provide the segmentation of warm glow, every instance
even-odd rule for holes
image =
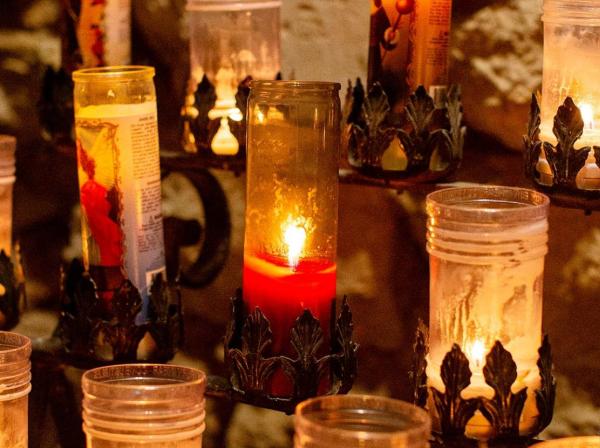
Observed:
[[[486,349],[484,343],[478,339],[473,342],[467,345],[466,352],[467,356],[471,363],[474,363],[477,368],[481,367],[483,365],[484,359],[486,353]]]
[[[591,104],[585,103],[580,103],[579,107],[584,124],[584,129],[594,129],[594,110]]]
[[[215,154],[222,155],[235,155],[239,150],[239,142],[230,130],[227,117],[223,117],[220,122],[220,126],[211,143],[211,148]]]
[[[300,256],[302,253],[306,239],[306,232],[304,228],[294,224],[289,224],[284,233],[284,241],[288,247],[288,262],[290,267],[294,268],[298,267]]]

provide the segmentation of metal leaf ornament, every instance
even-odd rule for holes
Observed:
[[[346,297],[344,297],[342,304],[340,313],[336,322],[335,331],[335,337],[333,343],[333,353],[336,353],[331,358],[331,367],[334,379],[333,389],[332,392],[342,394],[349,392],[353,385],[357,370],[357,357],[358,345],[353,340],[353,326],[352,313]]]
[[[468,422],[475,413],[479,403],[477,399],[465,399],[461,398],[461,392],[469,386],[472,373],[469,367],[469,361],[457,344],[454,344],[450,352],[447,353],[443,360],[441,368],[441,377],[445,387],[445,392],[443,393],[433,388],[431,389],[433,396],[435,406],[440,419],[442,434],[452,437],[456,437],[464,435],[465,429]]]
[[[524,162],[526,175],[531,178],[536,178],[537,176],[536,168],[542,149],[542,143],[539,139],[541,120],[539,103],[536,95],[532,93],[532,97],[529,114],[529,119],[527,133],[523,138],[525,147],[524,156]]]
[[[571,98],[567,97],[563,104],[559,108],[554,120],[553,132],[559,142],[555,146],[548,142],[544,142],[543,146],[545,154],[554,176],[554,183],[561,185],[573,184],[578,173],[585,164],[588,154],[592,148],[588,147],[577,149],[574,146],[576,142],[583,134],[584,124],[580,111]]]
[[[282,359],[282,366],[284,371],[294,385],[294,399],[301,400],[317,395],[320,381],[328,361],[329,357],[318,358],[318,352],[323,342],[323,332],[320,326],[319,320],[315,318],[309,310],[305,310],[297,320],[291,331],[291,343],[298,356],[293,360],[284,356]]]
[[[527,396],[527,391],[526,387],[514,394],[510,388],[517,378],[517,366],[510,354],[498,340],[486,358],[486,363],[483,372],[486,383],[494,389],[494,395],[492,399],[481,398],[481,412],[496,430],[496,437],[502,438],[507,437],[519,437],[519,422]]]
[[[556,393],[556,382],[552,374],[552,354],[548,336],[545,334],[542,345],[538,351],[539,357],[537,364],[539,370],[541,381],[541,388],[535,391],[536,404],[539,412],[537,434],[549,425],[552,419]]]
[[[402,129],[398,129],[398,137],[404,148],[405,153],[409,161],[409,167],[423,169],[427,168],[433,151],[437,148],[441,148],[444,153],[448,156],[452,154],[452,138],[446,129],[439,129],[431,130],[435,111],[435,105],[433,100],[427,93],[424,87],[420,86],[411,96],[405,109],[406,117],[410,125],[410,130]]]
[[[215,107],[217,97],[215,88],[205,74],[197,87],[194,93],[194,106],[197,110],[198,114],[193,123],[192,131],[196,134],[196,141],[208,145],[210,141],[209,119],[208,116],[209,111]]]
[[[242,330],[241,345],[241,349],[232,348],[229,355],[232,361],[231,382],[235,389],[248,392],[264,390],[267,382],[273,374],[277,366],[278,362],[276,358],[266,358],[264,355],[271,344],[272,340],[272,334],[268,321],[262,312],[257,308],[248,316]]]
[[[450,125],[450,134],[452,143],[450,149],[452,152],[453,159],[460,160],[462,159],[462,154],[466,132],[466,127],[462,126],[463,112],[461,100],[461,89],[459,85],[451,85],[447,94],[447,118]]]
[[[413,390],[413,400],[414,404],[420,407],[425,408],[428,396],[427,377],[426,371],[427,365],[426,357],[428,352],[428,332],[427,328],[422,321],[419,321],[419,325],[416,332],[415,342],[413,348],[413,363],[412,370],[409,375]]]

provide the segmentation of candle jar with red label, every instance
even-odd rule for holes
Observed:
[[[243,297],[249,312],[258,306],[270,322],[273,335],[272,355],[294,355],[290,342],[290,331],[297,318],[307,309],[319,320],[325,336],[321,349],[326,353],[329,348],[330,324],[336,291],[336,263],[340,121],[339,84],[322,82],[284,81],[252,81],[248,106],[247,165],[247,198],[243,282]],[[281,370],[271,380],[270,392],[277,397],[291,393],[292,386]]]

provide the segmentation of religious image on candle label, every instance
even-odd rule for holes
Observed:
[[[402,107],[402,103],[408,93],[408,71],[410,60],[409,44],[411,29],[411,16],[414,12],[415,0],[371,0],[370,36],[369,45],[368,84],[371,85],[376,82],[380,83],[388,96],[393,109],[399,112]]]
[[[107,288],[112,289],[118,287],[124,278],[129,279],[140,291],[143,298],[147,300],[149,288],[155,275],[165,272],[165,262],[162,221],[160,172],[155,102],[139,104],[88,106],[77,111],[76,128],[78,152],[80,193],[82,207],[83,247],[84,263],[93,275],[94,271],[100,272],[103,279],[109,278]]]

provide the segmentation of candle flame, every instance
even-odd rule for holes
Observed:
[[[290,224],[286,229],[284,233],[284,241],[288,247],[288,265],[294,269],[298,266],[300,257],[301,256],[306,239],[306,232],[304,228],[294,224]]]
[[[467,352],[467,356],[472,363],[474,363],[477,368],[482,367],[484,359],[486,353],[486,349],[484,344],[482,340],[477,339],[469,345],[467,345],[466,352]]]
[[[580,103],[579,107],[584,124],[584,129],[594,129],[594,110],[591,104],[585,103]]]

